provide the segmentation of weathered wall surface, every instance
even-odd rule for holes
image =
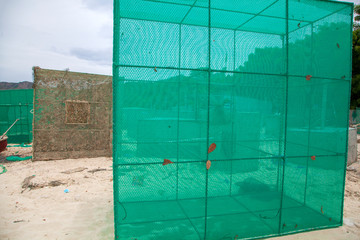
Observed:
[[[357,161],[357,129],[355,128],[349,128],[348,145],[348,155],[347,164],[348,166]]]
[[[108,156],[112,155],[111,141],[112,119],[112,77],[108,76],[42,69],[34,67],[34,113],[33,132],[34,136],[33,143],[33,156],[34,160],[44,160],[74,158]]]

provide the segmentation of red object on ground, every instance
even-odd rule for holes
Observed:
[[[7,145],[7,139],[8,139],[6,135],[4,138],[0,140],[0,152],[2,152],[6,149]]]

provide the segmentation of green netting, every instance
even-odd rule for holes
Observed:
[[[0,174],[6,173],[7,171],[6,167],[2,165],[0,165],[1,170]]]
[[[352,4],[316,0],[114,0],[114,63],[113,67],[114,133],[113,149],[114,173],[115,239],[243,239],[275,236],[317,229],[340,226],[342,222],[345,170],[347,155],[347,138],[350,85],[351,81]],[[207,151],[211,144],[216,144],[215,150]]]
[[[17,156],[9,156],[5,158],[7,159],[5,160],[10,161],[22,161],[32,159],[32,156],[21,157]]]
[[[33,89],[23,89],[19,90],[0,90],[0,134],[2,134],[13,124],[16,119],[20,119],[11,129],[7,134],[9,143],[28,143],[32,142],[32,130],[33,112],[32,114],[33,106]]]

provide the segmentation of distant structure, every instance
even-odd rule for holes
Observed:
[[[4,90],[21,89],[32,89],[33,82],[24,81],[22,82],[15,83],[11,82],[0,82],[0,90]]]
[[[87,157],[96,157],[111,156],[112,152],[112,86],[112,77],[109,76],[62,71],[43,69],[37,67],[33,67],[34,79],[34,90],[33,155],[33,160],[46,160]]]

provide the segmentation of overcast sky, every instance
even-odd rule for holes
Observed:
[[[113,0],[0,0],[0,81],[16,82],[25,81],[32,81],[32,66],[38,66],[45,68],[63,70],[67,68],[73,71],[111,75],[112,71],[112,8]],[[359,4],[360,0],[351,1]]]

